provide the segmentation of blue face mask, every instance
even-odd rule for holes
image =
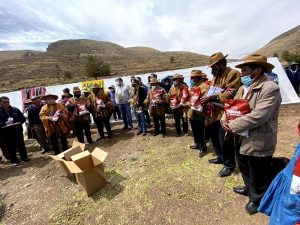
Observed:
[[[192,78],[190,81],[190,85],[193,86],[195,85],[195,82]]]
[[[254,79],[251,78],[251,75],[248,75],[241,77],[241,82],[242,82],[244,86],[248,87],[253,83]]]
[[[173,85],[176,86],[177,84],[177,80],[175,80],[174,82],[173,80]]]

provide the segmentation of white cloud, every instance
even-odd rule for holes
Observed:
[[[265,44],[276,36],[298,25],[300,16],[294,0],[277,1],[273,0],[255,0],[251,1],[241,0],[216,0],[212,1],[204,0],[193,1],[189,0],[184,1],[176,0],[155,0],[149,1],[117,0],[105,1],[87,0],[83,1],[71,0],[45,0],[41,1],[31,0],[25,0],[21,2],[16,0],[1,0],[0,5],[0,40],[1,48],[5,49],[5,42],[8,48],[22,48],[22,42],[25,47],[34,47],[35,43],[50,42],[63,39],[90,38],[112,42],[126,46],[146,46],[156,48],[164,51],[169,50],[185,50],[209,55],[217,51],[222,51],[234,57],[238,57],[257,49]],[[41,43],[37,48],[41,49]]]

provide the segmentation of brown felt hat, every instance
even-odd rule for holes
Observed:
[[[218,52],[214,54],[209,57],[209,66],[207,67],[211,67],[215,64],[226,58],[228,55],[227,53],[225,56],[224,56],[222,52]]]
[[[92,87],[92,89],[101,89],[100,85],[98,84],[94,84]]]
[[[176,73],[178,74],[175,74],[172,78],[172,80],[179,79],[184,79],[184,76],[180,74]]]
[[[43,96],[41,96],[41,99],[44,100],[48,98],[54,98],[56,101],[58,98],[58,96],[50,93],[47,93]]]
[[[235,66],[236,68],[240,68],[244,66],[251,65],[255,65],[260,66],[264,68],[269,71],[273,69],[274,67],[275,66],[267,62],[267,57],[263,55],[257,54],[253,54],[246,56],[244,59],[243,58],[244,62]]]
[[[73,87],[73,93],[80,92],[81,92],[80,88],[77,86],[75,87]]]
[[[205,74],[200,70],[192,70],[191,72],[191,76],[189,77],[193,78],[196,77],[206,78],[208,76]]]

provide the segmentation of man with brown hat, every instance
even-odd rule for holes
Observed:
[[[112,133],[110,121],[109,121],[111,116],[114,109],[114,107],[109,97],[104,92],[103,88],[101,87],[97,84],[95,84],[92,88],[92,89],[94,96],[91,100],[91,108],[93,117],[95,122],[98,129],[98,134],[99,132],[100,138],[97,140],[103,139],[105,138],[104,133],[104,125],[105,127],[107,132],[108,138],[112,138]]]
[[[228,139],[224,142],[225,137],[225,133],[220,123],[220,120],[224,111],[223,105],[224,99],[231,99],[235,96],[236,92],[241,85],[240,78],[240,72],[227,66],[227,62],[226,58],[228,55],[224,56],[222,52],[217,52],[209,57],[209,66],[212,70],[213,78],[211,82],[210,90],[214,90],[218,89],[223,91],[213,93],[209,96],[207,95],[201,98],[200,103],[204,105],[207,104],[210,109],[211,107],[211,115],[208,115],[209,121],[208,121],[210,136],[214,150],[217,156],[217,158],[209,160],[209,163],[220,164],[224,164],[223,169],[219,173],[219,177],[225,177],[231,175],[235,167],[235,154],[234,147],[233,138]]]
[[[42,153],[44,153],[48,151],[49,149],[49,143],[46,135],[45,130],[39,115],[40,112],[42,107],[43,107],[41,104],[40,97],[38,96],[33,96],[32,98],[31,96],[32,103],[33,104],[28,107],[28,121],[35,135],[36,139],[39,144],[41,148]]]
[[[149,106],[149,109],[150,113],[153,117],[155,129],[153,136],[157,136],[161,133],[163,138],[164,137],[166,136],[166,129],[165,116],[167,100],[167,94],[165,90],[160,86],[159,85],[159,81],[154,77],[150,79],[150,88],[151,88],[148,92],[147,96],[145,100],[145,105]]]
[[[206,75],[200,70],[192,70],[191,72],[190,83],[190,89],[189,91],[190,99],[188,103],[191,107],[188,114],[194,138],[194,144],[189,147],[192,149],[198,149],[199,151],[199,156],[202,157],[207,154],[207,149],[205,141],[205,113],[203,109],[203,107],[200,103],[200,98],[205,95],[208,89],[209,89],[209,85],[206,84],[204,78],[205,80]]]
[[[271,164],[272,156],[275,150],[277,141],[277,127],[279,110],[281,102],[281,95],[278,85],[272,81],[268,81],[264,74],[265,71],[269,71],[275,67],[268,62],[265,56],[257,54],[253,54],[244,58],[244,62],[235,66],[241,69],[241,80],[243,84],[239,89],[234,99],[242,99],[247,100],[250,109],[248,114],[244,115],[233,120],[228,121],[224,114],[222,118],[222,125],[226,132],[231,132],[235,134],[240,134],[247,131],[249,137],[241,136],[236,137],[237,153],[237,162],[246,187],[238,188],[233,188],[234,192],[243,195],[247,195],[250,199],[245,208],[247,213],[251,215],[257,213],[257,209],[264,194],[273,178],[271,175]]]
[[[173,84],[169,91],[170,107],[172,111],[174,117],[177,136],[181,136],[181,123],[180,121],[182,120],[183,131],[184,135],[188,135],[188,118],[187,114],[188,108],[186,107],[186,103],[189,99],[189,94],[188,87],[186,84],[182,83],[183,78],[184,79],[183,75],[179,74],[175,74],[172,79],[173,80]]]
[[[67,150],[68,148],[67,134],[69,131],[71,127],[67,120],[66,115],[66,111],[63,105],[59,103],[55,103],[59,96],[52,94],[48,93],[41,97],[41,99],[46,101],[46,105],[44,105],[41,109],[40,114],[40,118],[44,126],[48,139],[49,139],[55,153],[55,154],[59,154],[61,152],[59,148],[58,141],[60,138],[62,150]]]
[[[66,104],[67,111],[68,110],[71,114],[71,121],[73,125],[77,139],[79,142],[84,143],[84,137],[83,130],[85,134],[87,139],[87,143],[92,144],[93,143],[91,135],[90,126],[90,113],[87,108],[91,105],[90,99],[87,98],[81,95],[81,91],[79,87],[74,87],[73,90],[73,94],[74,96],[70,98]]]

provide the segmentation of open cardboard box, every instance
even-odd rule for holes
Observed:
[[[72,160],[71,157],[72,156],[77,154],[83,152],[85,148],[85,144],[77,142],[78,141],[73,141],[72,146],[72,147],[65,151],[57,155],[50,155],[50,157],[58,161],[67,174],[67,176],[73,179],[75,179],[75,175],[72,173],[70,171],[66,165],[65,165],[64,161],[68,161]]]
[[[98,148],[95,148],[92,153],[85,151],[75,155],[71,156],[72,161],[63,161],[71,173],[74,173],[77,181],[81,188],[83,188],[88,196],[90,196],[105,186],[107,183],[103,164],[108,154],[104,151]]]

